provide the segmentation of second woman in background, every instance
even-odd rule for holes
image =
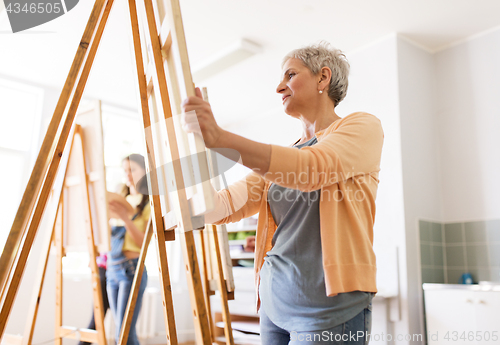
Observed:
[[[134,210],[133,214],[130,214],[127,207],[119,202],[113,201],[109,202],[110,211],[117,218],[111,219],[112,230],[111,243],[111,251],[108,256],[107,273],[107,290],[110,307],[113,313],[116,329],[115,340],[118,342],[122,323],[131,289],[145,232],[150,216],[149,195],[140,193],[147,190],[145,175],[145,161],[143,156],[138,154],[131,154],[122,161],[122,165],[126,178],[126,183],[121,193]],[[142,298],[147,285],[147,273],[145,268],[144,270],[127,343],[129,345],[139,345],[135,327],[142,302]]]

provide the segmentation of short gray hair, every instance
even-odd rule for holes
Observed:
[[[331,69],[332,75],[328,90],[328,96],[334,102],[334,106],[336,106],[345,98],[348,87],[348,78],[350,66],[344,53],[340,50],[335,48],[326,42],[322,41],[322,42],[293,50],[283,58],[282,67],[289,58],[296,58],[302,61],[305,66],[314,74],[318,74],[324,66]]]

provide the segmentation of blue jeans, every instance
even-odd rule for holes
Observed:
[[[107,291],[110,307],[113,313],[116,328],[115,341],[118,342],[122,323],[126,309],[134,277],[138,259],[131,259],[115,265],[108,266],[107,271]],[[147,286],[148,279],[145,267],[143,274],[136,303],[128,338],[127,345],[140,345],[137,337],[136,328],[137,319],[141,308],[144,292]]]
[[[262,307],[260,309],[260,332],[262,345],[317,345],[341,345],[345,344],[354,345],[367,345],[369,340],[366,335],[371,333],[371,312],[372,306],[370,302],[369,306],[362,311],[352,319],[344,323],[330,329],[314,331],[303,331],[285,330],[275,325],[266,315]]]

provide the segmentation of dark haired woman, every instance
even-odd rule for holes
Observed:
[[[107,271],[107,292],[110,305],[114,317],[116,329],[115,338],[118,342],[122,323],[126,308],[146,228],[150,216],[149,195],[140,193],[147,190],[145,175],[145,164],[144,157],[138,154],[132,154],[121,161],[127,181],[121,193],[134,210],[133,215],[129,214],[128,208],[119,202],[112,200],[109,204],[110,212],[120,219],[111,219],[112,230],[111,245],[111,251],[108,256]],[[144,270],[127,343],[129,345],[139,345],[135,327],[142,302],[142,298],[147,284],[147,273],[145,268]]]

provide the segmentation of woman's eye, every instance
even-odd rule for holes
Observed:
[[[289,73],[289,79],[291,79],[295,74],[296,73]]]

